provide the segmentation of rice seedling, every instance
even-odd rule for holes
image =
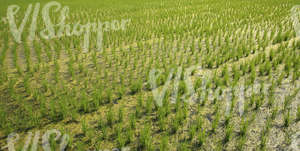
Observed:
[[[54,61],[55,70],[54,73],[54,78],[57,83],[58,83],[60,79],[59,74],[60,67],[56,59]]]
[[[197,130],[197,129],[196,125],[192,125],[189,130],[189,140],[193,140],[194,136],[195,137]]]
[[[172,123],[171,129],[170,133],[173,134],[174,134],[178,131],[180,127],[180,124],[181,116],[179,112],[178,114],[176,114],[174,121]]]
[[[203,146],[206,140],[206,136],[207,138],[206,134],[207,135],[205,130],[203,129],[204,130],[199,130],[198,133],[197,142],[199,147],[200,145],[200,147]]]
[[[105,99],[107,102],[105,103],[112,103],[113,99],[113,94],[111,93],[113,93],[111,89],[109,87],[107,90],[106,88],[105,95]]]
[[[81,124],[81,129],[83,134],[86,135],[87,135],[88,131],[88,126],[85,119],[84,118]]]
[[[147,150],[152,150],[153,148],[151,138],[151,129],[150,125],[146,125],[142,130],[140,134],[139,141],[139,148]]]
[[[146,113],[149,114],[151,113],[153,109],[152,110],[153,98],[152,97],[148,97],[147,101],[146,102]]]
[[[6,55],[8,48],[9,44],[8,46],[8,36],[5,36],[2,49],[1,54],[0,61],[1,59],[0,63],[1,67],[3,67],[6,56]]]
[[[265,149],[266,151],[266,146],[267,136],[263,135],[261,135],[260,140],[261,140],[260,147],[259,149],[264,151]]]
[[[168,141],[169,140],[167,135],[163,135],[161,139],[160,148],[159,150],[162,151],[168,151],[169,150],[169,146]]]
[[[131,86],[130,87],[130,93],[133,94],[140,92],[142,89],[142,82],[140,80],[136,80],[138,81],[133,82]]]
[[[188,148],[188,144],[186,142],[182,142],[181,144],[180,142],[177,148],[177,150],[187,151],[191,150]]]
[[[240,133],[241,137],[244,137],[246,135],[249,125],[249,120],[247,120],[244,118],[243,117],[241,124]]]
[[[282,81],[285,76],[285,73],[281,73],[278,79],[277,80],[277,86],[281,85]]]
[[[297,110],[296,117],[296,121],[299,121],[300,119],[300,105],[298,105]]]
[[[244,135],[243,137],[242,137],[238,140],[238,144],[236,148],[238,150],[243,150],[244,144],[245,146],[246,138]]]
[[[140,106],[137,105],[135,109],[135,117],[140,118],[141,118],[142,114],[142,110]]]
[[[130,114],[129,118],[130,116],[130,125],[131,129],[135,129],[136,127],[136,119],[134,114]]]
[[[279,111],[278,106],[274,106],[276,107],[272,109],[271,118],[273,121],[275,119],[278,113],[278,109]]]
[[[255,100],[255,110],[258,110],[263,104],[264,96],[262,93],[261,96],[256,97]]]
[[[112,127],[114,122],[114,113],[112,108],[110,107],[108,110],[107,114],[106,115],[107,125],[110,127]]]
[[[212,123],[212,132],[214,133],[215,132],[217,127],[218,127],[219,123],[220,117],[221,116],[219,110],[216,114],[214,119]]]
[[[225,132],[225,136],[223,142],[224,144],[230,141],[230,140],[232,136],[233,130],[232,125],[228,125],[227,127],[226,125]]]
[[[285,127],[289,127],[289,126],[291,123],[290,110],[289,110],[285,113],[284,118],[284,125]]]
[[[124,87],[122,86],[118,88],[118,92],[117,96],[118,94],[118,99],[122,99],[125,94],[126,91]]]
[[[105,140],[106,139],[108,138],[108,127],[104,126],[102,127],[101,128],[101,133],[102,131],[101,139]]]
[[[118,121],[119,123],[123,122],[124,118],[124,108],[122,105],[119,109],[118,116]]]
[[[97,123],[97,127],[101,129],[102,128],[106,125],[105,124],[102,116],[100,115],[98,120]]]
[[[117,128],[116,132],[117,130],[117,137],[118,147],[120,148],[125,147],[126,140],[125,139],[122,133],[122,128],[120,124],[119,124],[116,126]]]

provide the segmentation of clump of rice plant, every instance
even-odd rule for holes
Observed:
[[[264,98],[264,95],[259,95],[261,96],[255,97],[255,110],[257,110],[262,106]]]
[[[298,105],[297,110],[296,117],[296,121],[300,121],[300,105]]]
[[[88,127],[87,123],[85,119],[84,118],[81,124],[81,129],[84,135],[87,135],[88,131]]]
[[[220,118],[220,113],[219,110],[216,114],[214,119],[212,123],[212,131],[213,133],[217,130],[216,129],[218,126]]]
[[[249,121],[243,118],[242,121],[240,130],[240,134],[243,138],[246,134],[249,126]]]
[[[112,107],[110,107],[107,113],[106,117],[107,121],[107,125],[111,127],[113,126],[114,120],[114,115]]]
[[[194,136],[195,137],[197,130],[197,129],[196,125],[192,125],[191,127],[190,125],[189,132],[189,140],[193,140]]]
[[[263,134],[261,134],[260,139],[260,149],[262,150],[266,150],[266,148],[267,136],[263,131]]]
[[[148,97],[147,101],[146,102],[146,113],[149,114],[153,111],[152,110],[153,101],[152,97]]]
[[[284,125],[285,127],[289,127],[291,122],[290,111],[289,109],[285,114],[284,117]]]
[[[130,117],[130,125],[131,129],[135,129],[136,127],[136,118],[134,114],[130,114],[129,119]]]
[[[147,124],[142,130],[139,137],[139,148],[147,150],[152,150],[152,142],[151,129],[151,125],[149,125]]]
[[[112,103],[113,99],[113,93],[111,89],[110,88],[106,89],[106,93],[105,91],[106,96],[105,96],[108,103]]]
[[[143,84],[141,80],[137,80],[131,84],[130,88],[130,92],[131,94],[135,94],[141,91],[142,89],[142,84]]]
[[[142,110],[140,106],[138,104],[135,108],[135,115],[137,118],[141,118],[141,117],[142,113],[141,115],[142,111],[140,110]]]
[[[120,107],[119,108],[118,117],[118,121],[119,123],[123,122],[124,116],[124,107],[122,106]]]
[[[244,135],[243,137],[242,137],[238,140],[238,144],[236,148],[238,150],[243,150],[244,144],[245,146],[246,138]]]
[[[134,138],[134,130],[130,127],[129,126],[126,130],[126,135],[125,133],[126,137],[126,143],[130,143],[133,142]]]
[[[187,143],[186,142],[182,142],[178,145],[177,150],[184,151],[190,151],[190,150]]]
[[[121,85],[118,89],[117,96],[118,94],[118,99],[122,99],[125,94],[125,90],[126,91],[124,87],[122,86]]]
[[[169,149],[169,144],[168,143],[169,139],[167,135],[165,134],[161,137],[160,150],[161,151],[168,151]]]
[[[182,81],[179,82],[178,92],[179,96],[181,96],[187,92],[187,88],[186,84]]]
[[[227,126],[229,125],[231,118],[232,120],[233,113],[232,112],[228,112],[230,113],[225,115],[225,120],[224,125]]]
[[[233,130],[233,129],[232,125],[228,125],[227,127],[226,125],[225,132],[225,136],[223,142],[224,144],[230,141],[232,136]]]
[[[172,121],[171,134],[174,134],[179,130],[180,126],[180,120],[181,118],[179,114],[176,114],[174,121]]]
[[[203,146],[204,142],[205,144],[206,139],[207,135],[206,137],[206,133],[205,129],[201,129],[203,130],[199,130],[198,133],[197,142],[198,146],[201,146],[199,147]]]
[[[101,117],[101,113],[97,122],[97,127],[101,129],[101,127],[102,129],[105,125],[102,115]]]
[[[160,131],[164,131],[166,128],[166,122],[165,118],[166,120],[165,116],[161,116],[161,114],[158,119],[158,123],[160,130]]]
[[[279,111],[278,106],[276,106],[272,109],[271,118],[273,121],[276,117],[278,113],[278,109]]]
[[[117,137],[118,147],[121,148],[125,146],[126,140],[122,133],[122,128],[121,124],[117,124],[116,129]]]

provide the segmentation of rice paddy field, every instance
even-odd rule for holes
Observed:
[[[228,151],[252,151],[256,150],[277,151],[300,151],[300,54],[300,5],[299,0],[80,0],[59,0],[53,1],[39,0],[0,0],[0,150],[19,151],[59,150],[76,151],[124,150],[151,151]],[[62,30],[60,24],[65,10],[69,12],[64,21],[71,28]],[[45,136],[50,129],[56,132]],[[82,25],[76,28],[75,23]],[[49,4],[53,4],[47,11]],[[51,20],[47,20],[47,13]],[[95,23],[88,27],[88,23]],[[13,136],[15,141],[10,141]]]

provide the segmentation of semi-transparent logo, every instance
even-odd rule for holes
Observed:
[[[300,37],[300,21],[299,23],[300,17],[300,5],[298,5],[294,6],[291,10],[291,16],[293,24],[296,34],[297,37]]]

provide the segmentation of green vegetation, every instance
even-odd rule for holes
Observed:
[[[296,35],[290,15],[290,9],[300,3],[296,0],[123,0],[56,0],[62,4],[70,7],[70,17],[65,20],[71,24],[101,21],[101,22],[126,19],[131,19],[124,30],[111,30],[103,32],[102,51],[97,50],[97,33],[91,33],[88,53],[83,51],[83,36],[67,36],[58,38],[44,39],[37,36],[32,42],[27,39],[32,16],[25,26],[22,36],[22,43],[16,43],[10,31],[7,23],[1,22],[0,29],[0,144],[5,144],[7,136],[13,132],[19,133],[22,139],[16,143],[17,148],[23,147],[27,132],[44,131],[51,129],[63,129],[65,134],[71,135],[67,150],[107,149],[128,147],[132,150],[162,151],[175,150],[287,150],[292,134],[299,131],[300,112],[299,95],[300,40]],[[0,7],[0,17],[6,16],[7,7],[12,4],[19,5],[21,9],[16,18],[18,26],[22,20],[27,7],[31,2],[34,7],[35,1],[5,0]],[[152,68],[161,71],[155,82],[160,93],[166,85],[166,93],[162,98],[162,106],[159,106],[152,92],[155,88],[150,84],[150,75]],[[185,71],[196,65],[190,76],[195,94],[189,94],[190,90],[185,78]],[[37,31],[42,31],[45,27],[40,13],[37,23]],[[59,141],[55,141],[51,136],[50,147],[59,149]],[[185,102],[183,98],[191,95],[195,99],[194,103]],[[59,13],[53,13],[51,17],[56,24],[59,19]],[[41,0],[41,8],[49,1]],[[172,90],[178,90],[176,96]]]

